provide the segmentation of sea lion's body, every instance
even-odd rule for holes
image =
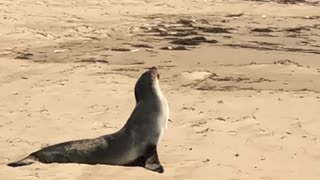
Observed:
[[[157,145],[166,128],[169,117],[169,110],[167,100],[162,94],[159,86],[157,68],[152,68],[143,74],[136,83],[135,89],[136,105],[130,117],[122,129],[112,134],[106,135],[91,139],[87,139],[65,142],[47,147],[32,153],[27,157],[19,161],[7,164],[14,167],[31,164],[35,161],[46,163],[74,163],[97,164],[101,164],[135,166],[142,166],[148,169],[159,172],[163,172],[163,168],[158,158],[157,151]]]

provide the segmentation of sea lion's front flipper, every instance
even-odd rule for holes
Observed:
[[[138,158],[133,162],[132,161],[129,165],[128,163],[127,166],[138,166],[146,168],[146,169],[160,173],[163,173],[164,171],[164,169],[160,162],[159,157],[158,159],[157,149],[155,145],[153,145],[148,148],[147,149],[143,155]]]
[[[159,173],[163,173],[164,171],[164,169],[160,162],[160,161],[158,157],[157,150],[155,147],[155,149],[151,155],[152,156],[150,156],[146,159],[144,167],[149,170],[154,171]]]

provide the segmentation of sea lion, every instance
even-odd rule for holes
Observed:
[[[44,163],[73,163],[96,164],[121,165],[124,166],[141,166],[152,171],[163,173],[164,169],[160,162],[157,151],[157,145],[166,128],[169,117],[169,109],[167,101],[160,90],[159,81],[159,76],[157,68],[153,67],[143,73],[136,83],[134,92],[136,101],[136,105],[131,115],[123,127],[115,133],[106,135],[91,139],[85,139],[66,142],[61,143],[46,147],[30,154],[30,155],[16,162],[9,163],[8,166],[16,167],[19,166],[28,165],[38,161]]]

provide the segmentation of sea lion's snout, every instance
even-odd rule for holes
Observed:
[[[148,70],[152,73],[152,77],[156,79],[156,78],[159,79],[160,79],[160,76],[156,67],[152,67]]]

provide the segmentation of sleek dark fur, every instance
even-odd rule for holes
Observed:
[[[44,163],[73,163],[96,164],[103,164],[129,166],[140,166],[156,172],[163,173],[164,169],[159,160],[157,150],[157,139],[160,133],[152,133],[157,130],[152,123],[157,123],[155,117],[161,113],[159,109],[159,100],[155,97],[156,93],[153,87],[156,78],[160,78],[155,67],[154,67],[142,74],[135,86],[135,90],[136,106],[128,120],[122,129],[112,134],[107,135],[91,139],[87,139],[65,142],[46,147],[30,154],[30,155],[16,162],[9,163],[8,166],[17,167],[31,164],[37,161]]]

